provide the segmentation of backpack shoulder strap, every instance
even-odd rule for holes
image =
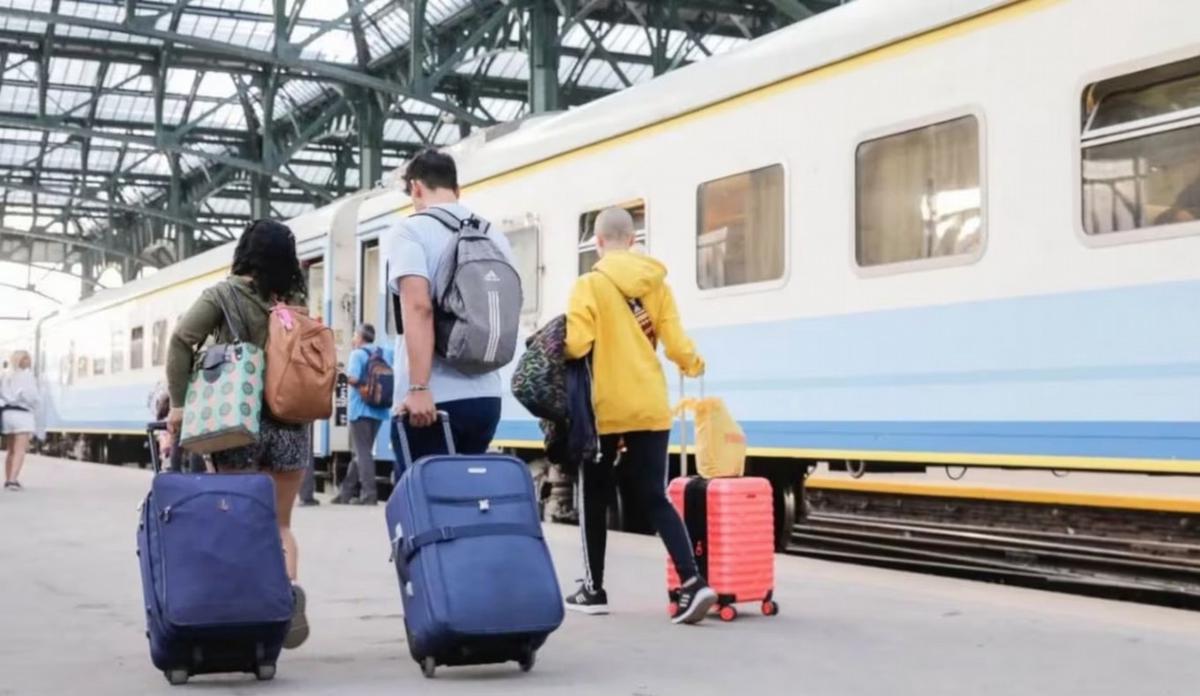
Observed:
[[[461,232],[465,221],[458,218],[444,209],[435,206],[428,208],[424,211],[415,214],[409,217],[427,217],[433,219],[441,224],[454,234]]]
[[[217,302],[221,310],[226,323],[235,342],[239,343],[242,342],[241,335],[238,329],[238,322],[234,320],[229,309],[231,301],[230,298],[226,297],[226,293],[236,292],[229,287],[228,281],[223,281],[214,288],[213,295]],[[242,320],[240,308],[234,300],[231,305],[237,310],[238,319]]]
[[[394,326],[396,335],[404,335],[401,301],[399,293],[391,288],[391,283],[390,264],[385,262],[385,287],[392,309],[392,319]]]
[[[627,297],[623,293],[612,278],[599,271],[598,274],[604,277],[621,294],[639,327],[653,348],[657,349],[657,336],[653,321],[640,299]]]

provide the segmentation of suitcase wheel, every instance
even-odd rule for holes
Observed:
[[[261,664],[256,667],[255,674],[258,681],[268,681],[273,679],[276,674],[276,665],[272,664]]]
[[[719,616],[722,621],[731,622],[736,619],[738,613],[736,608],[731,605],[720,607]]]
[[[771,600],[765,600],[762,604],[761,609],[763,616],[776,616],[779,612],[779,607],[777,603]]]
[[[536,660],[536,651],[531,649],[527,649],[519,661],[519,665],[522,672],[527,672],[531,671],[535,664]]]
[[[187,683],[189,679],[189,675],[187,669],[172,669],[168,670],[164,670],[164,674],[168,682],[172,685],[183,685]]]
[[[432,657],[426,657],[420,662],[423,675],[430,680],[435,677],[436,669],[436,660]]]

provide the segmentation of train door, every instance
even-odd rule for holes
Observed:
[[[329,425],[328,446],[332,456],[349,455],[349,431],[347,419],[348,393],[349,386],[344,377],[349,357],[351,339],[360,311],[356,290],[359,261],[357,239],[359,206],[367,199],[386,193],[387,189],[379,188],[359,193],[344,200],[333,213],[329,233],[325,238],[324,298],[326,323],[333,330],[336,347],[339,376],[334,418]]]
[[[308,312],[313,317],[327,322],[328,310],[326,303],[326,264],[323,256],[318,254],[302,259],[302,267],[306,276]],[[313,424],[312,447],[315,456],[324,458],[330,456],[330,421],[319,421]],[[340,387],[335,395],[335,419],[340,404],[343,400]]]

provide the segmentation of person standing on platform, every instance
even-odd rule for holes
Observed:
[[[665,377],[656,350],[661,340],[668,358],[690,377],[703,374],[705,365],[681,325],[672,292],[665,282],[666,268],[659,262],[632,249],[636,236],[632,216],[623,208],[608,208],[596,218],[594,234],[601,259],[575,283],[568,304],[565,351],[566,359],[591,358],[593,374],[592,396],[600,441],[600,458],[582,463],[579,472],[582,503],[580,526],[584,544],[585,580],[575,593],[566,598],[566,608],[586,614],[602,614],[608,611],[607,595],[603,587],[604,559],[606,548],[606,511],[613,493],[614,468],[619,457],[622,472],[635,489],[636,496],[665,545],[683,583],[672,620],[676,623],[698,623],[719,598],[700,574],[684,522],[666,496],[668,448],[672,418]]]
[[[29,351],[19,350],[13,352],[10,361],[10,368],[0,379],[0,405],[3,409],[0,419],[6,453],[4,490],[17,492],[23,490],[19,478],[30,441],[36,431],[35,416],[41,400],[40,392],[32,368],[32,361]]]
[[[347,378],[349,385],[348,416],[353,458],[336,496],[331,500],[335,504],[374,505],[378,502],[375,458],[372,452],[382,423],[388,419],[390,405],[393,399],[394,383],[391,351],[375,345],[376,333],[373,324],[365,323],[356,328],[352,341],[352,349],[347,370]]]

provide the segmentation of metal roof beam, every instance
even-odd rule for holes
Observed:
[[[41,195],[65,198],[71,201],[79,201],[95,203],[106,207],[152,217],[176,224],[191,224],[187,219],[174,217],[163,211],[150,207],[101,198],[94,195],[89,195],[84,192],[51,189],[19,182],[6,180],[0,180],[0,189],[21,191],[35,195]]]
[[[73,125],[56,119],[23,118],[0,114],[0,126],[38,130],[45,132],[61,132],[80,137],[108,140],[142,146],[146,148],[192,156],[220,163],[250,172],[276,177],[326,200],[333,200],[326,192],[306,182],[291,175],[276,171],[260,163],[222,153],[216,153],[188,147],[180,143],[161,138],[138,136]]]
[[[15,284],[4,282],[0,282],[0,288],[4,288],[32,294],[43,298],[56,304],[60,305],[64,304],[62,301],[43,292],[32,286],[22,286]],[[10,316],[1,316],[0,320],[18,320],[22,321],[28,319],[28,316],[25,318]]]
[[[794,21],[797,21],[809,18],[815,14],[813,10],[807,7],[805,3],[798,0],[768,0],[769,4]]]
[[[108,255],[124,258],[137,259],[137,256],[94,241],[64,234],[55,234],[32,230],[22,230],[0,225],[0,239],[7,237],[14,237],[43,242],[60,244],[69,247],[98,251]]]
[[[206,49],[262,66],[278,66],[400,97],[406,97],[425,102],[477,126],[491,125],[470,112],[448,101],[411,91],[404,85],[363,73],[352,68],[331,63],[304,59],[280,50],[269,52],[235,44],[158,29],[150,23],[139,21],[122,23],[82,16],[9,7],[0,9],[0,15],[15,16],[35,21],[75,25],[104,31],[119,32]]]

